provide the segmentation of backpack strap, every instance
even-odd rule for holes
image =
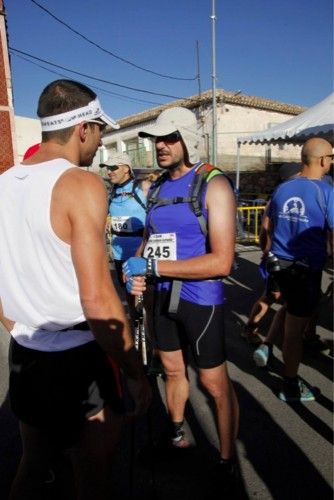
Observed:
[[[132,196],[139,205],[146,211],[147,208],[145,203],[141,200],[137,192],[136,191],[137,187],[139,187],[139,182],[135,179],[134,178],[131,193],[126,193],[131,196]],[[113,185],[110,191],[109,198],[109,206],[112,201],[115,197],[121,196],[121,193],[117,194],[116,189],[117,189],[115,185]],[[127,181],[126,184],[128,183]]]
[[[208,231],[207,226],[207,221],[203,214],[202,207],[202,192],[204,185],[217,175],[225,175],[222,170],[215,166],[207,163],[201,164],[196,168],[196,172],[193,179],[190,189],[189,198],[190,196],[190,203],[192,210],[196,216],[200,225],[203,235],[207,236]]]
[[[164,173],[160,175],[152,185],[149,190],[147,197],[147,213],[158,201],[158,197],[161,187],[161,186],[166,180],[168,176],[168,172],[166,170]]]
[[[136,201],[145,211],[145,212],[147,211],[147,207],[145,203],[141,200],[137,192],[136,193],[136,188],[139,187],[139,183],[135,178],[133,182],[132,195],[133,197]]]

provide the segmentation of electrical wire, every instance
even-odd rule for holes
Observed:
[[[56,16],[46,8],[40,4],[35,0],[29,0],[41,9],[58,22],[67,28],[74,33],[82,38],[87,42],[91,44],[109,55],[125,63],[143,71],[153,74],[160,77],[174,80],[189,81],[193,81],[199,78],[197,74],[195,77],[189,78],[178,77],[164,74],[153,71],[138,65],[114,53],[91,40],[87,37]]]
[[[175,99],[188,99],[183,97],[160,93],[132,87],[114,82],[91,76],[84,73],[79,72],[75,70],[72,70],[60,65],[50,62],[38,57],[10,46],[9,47],[10,50],[29,57],[33,59],[55,67],[59,68],[68,72],[73,73],[86,78],[104,83],[115,86],[138,92],[164,97]]]
[[[104,93],[108,95],[114,96],[128,100],[140,103],[151,104],[156,105],[160,105],[164,104],[160,102],[155,102],[142,99],[139,99],[114,92],[112,92],[90,84],[90,87]],[[18,54],[13,53],[10,55],[13,55],[18,58],[22,59],[27,62],[53,74],[66,78],[68,78],[68,76],[58,72],[45,67],[24,57],[23,56]]]

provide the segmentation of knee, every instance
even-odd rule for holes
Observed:
[[[166,378],[169,380],[180,380],[186,377],[186,371],[185,367],[181,364],[177,363],[173,363],[173,361],[167,360],[162,357],[161,358]]]
[[[227,395],[229,390],[229,385],[228,380],[223,377],[213,377],[215,378],[204,376],[206,375],[201,375],[200,379],[202,384],[207,391],[214,399],[223,397]]]
[[[186,378],[186,374],[184,369],[168,364],[166,365],[163,363],[165,375],[166,376],[168,380],[172,381],[173,380],[180,380]]]

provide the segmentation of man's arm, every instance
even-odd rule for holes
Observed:
[[[209,236],[210,250],[207,254],[189,259],[173,261],[165,260],[158,261],[157,269],[159,274],[162,276],[184,279],[205,279],[220,276],[227,276],[230,272],[234,258],[235,246],[235,242],[236,206],[234,194],[229,183],[225,177],[218,175],[211,180],[208,185],[206,197],[206,204],[208,211],[208,232]]]
[[[267,255],[270,250],[271,246],[271,223],[270,219],[268,215],[269,206],[269,202],[265,210],[264,215],[262,221],[259,238],[260,242],[260,246],[262,251],[264,255]]]
[[[97,341],[101,346],[120,366],[128,377],[138,381],[143,381],[144,377],[142,367],[137,353],[134,348],[129,326],[123,307],[111,279],[105,245],[104,234],[107,209],[107,203],[105,187],[99,177],[94,174],[74,168],[61,178],[54,191],[52,210],[52,219],[56,233],[58,228],[59,236],[70,244],[73,262],[79,286],[80,297],[84,312]],[[144,386],[142,397],[147,400],[147,388]],[[65,219],[60,227],[61,218]]]
[[[0,301],[0,321],[9,333],[13,329],[15,322],[10,320],[5,317],[3,312],[1,300]]]

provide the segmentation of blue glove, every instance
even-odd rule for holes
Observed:
[[[124,274],[129,278],[133,276],[159,276],[157,270],[157,261],[153,259],[146,259],[142,257],[131,257],[123,263],[122,268]]]
[[[123,263],[122,268],[124,274],[129,278],[132,276],[144,276],[146,275],[147,267],[147,261],[145,258],[139,257],[130,257],[128,260]]]

